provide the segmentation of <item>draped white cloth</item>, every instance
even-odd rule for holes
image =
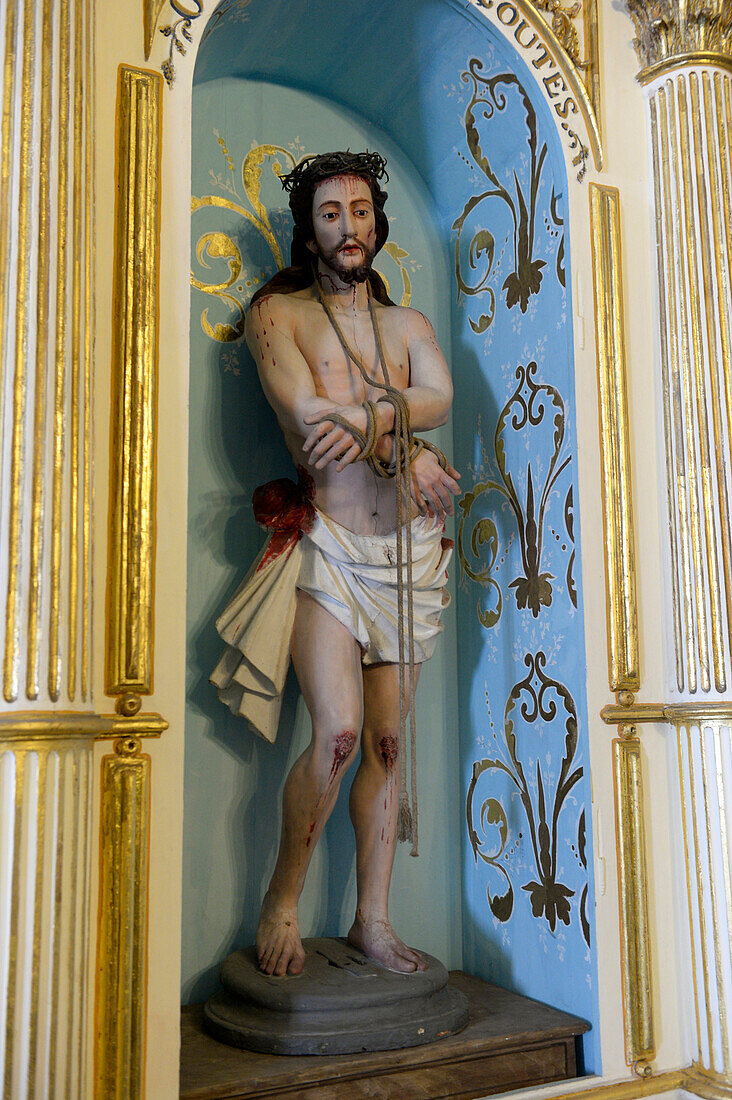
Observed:
[[[290,643],[295,613],[297,588],[304,590],[349,630],[362,648],[364,665],[399,660],[396,548],[396,532],[384,536],[360,535],[346,529],[318,510],[313,523],[296,544],[268,560],[269,539],[249,573],[215,624],[227,647],[210,678],[221,700],[236,714],[244,717],[255,731],[271,743],[275,741],[284,686],[289,664]],[[412,561],[415,663],[421,663],[432,655],[442,626],[439,615],[450,600],[445,587],[453,542],[443,537],[442,525],[425,516],[412,520]]]

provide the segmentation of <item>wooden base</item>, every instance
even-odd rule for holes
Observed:
[[[377,1096],[397,1100],[474,1100],[485,1095],[576,1077],[575,1039],[591,1026],[585,1021],[460,972],[451,973],[451,984],[467,996],[470,1006],[470,1022],[462,1032],[429,1045],[404,1050],[334,1056],[284,1057],[234,1049],[210,1037],[203,1029],[201,1005],[182,1009],[181,1100],[251,1100],[268,1096],[296,1100],[365,1100]]]

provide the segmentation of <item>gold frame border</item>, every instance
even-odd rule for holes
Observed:
[[[640,1079],[636,1078],[591,1086],[586,1088],[561,1091],[551,1091],[553,1086],[547,1085],[541,1086],[542,1096],[546,1096],[547,1100],[601,1100],[633,1100],[640,1097],[654,1095],[684,1086],[687,1069],[676,1069]]]
[[[732,726],[732,701],[709,702],[684,702],[667,704],[659,703],[636,703],[632,702],[628,705],[612,704],[603,708],[600,713],[604,722],[610,725],[634,723],[656,723],[691,724],[708,721],[715,722],[729,722]]]
[[[113,304],[112,402],[110,444],[110,505],[107,600],[106,693],[112,695],[128,692],[151,693],[153,681],[157,383],[158,349],[158,299],[160,232],[161,95],[163,79],[158,73],[119,65],[116,116],[116,199]]]
[[[123,736],[115,740],[114,753],[105,755],[101,762],[100,851],[95,1017],[94,1100],[131,1100],[144,1097],[147,997],[147,965],[150,805],[150,756],[140,752],[140,740],[133,736]]]
[[[600,64],[598,7],[597,0],[584,0],[583,11],[584,51],[586,61],[586,66],[584,82],[588,90],[589,97],[592,104],[599,136],[602,137],[601,110],[602,102]]]
[[[732,1100],[732,1091],[728,1084],[715,1075],[711,1075],[696,1064],[647,1076],[641,1079],[632,1079],[604,1084],[592,1085],[586,1088],[561,1091],[552,1091],[552,1085],[543,1086],[542,1093],[549,1100],[631,1100],[683,1088],[696,1095],[711,1100]]]
[[[626,376],[619,193],[617,188],[590,183],[589,190],[598,381],[605,559],[609,686],[612,691],[639,689],[640,683],[631,473]]]
[[[708,1100],[730,1100],[732,1096],[732,1084],[729,1079],[704,1068],[695,1063],[685,1072],[683,1084],[691,1092]]]
[[[626,1061],[640,1077],[650,1075],[650,1063],[655,1056],[650,935],[647,892],[647,877],[641,751],[640,741],[634,737],[635,725],[619,727],[620,736],[613,741],[613,769],[617,841],[624,1030]]]

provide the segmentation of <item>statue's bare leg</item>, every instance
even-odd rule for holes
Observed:
[[[364,713],[361,762],[351,788],[350,809],[356,836],[357,858],[357,915],[348,935],[349,942],[367,955],[393,970],[407,972],[427,968],[424,960],[397,937],[388,919],[388,898],[397,834],[401,761],[398,754],[399,716],[398,666],[391,664],[363,668]]]
[[[342,777],[358,751],[363,715],[363,691],[360,647],[347,629],[305,593],[298,592],[298,603],[292,639],[292,657],[300,688],[312,720],[312,742],[293,766],[285,784],[283,796],[283,823],[277,863],[262,906],[256,940],[260,968],[269,974],[301,973],[305,959],[299,932],[297,908],[312,853],[335,803]]]

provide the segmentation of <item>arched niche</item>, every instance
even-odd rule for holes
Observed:
[[[571,258],[586,247],[582,182],[591,153],[600,161],[592,115],[539,18],[523,3],[457,5],[450,0],[349,4],[348,15],[327,0],[301,5],[223,0],[200,31],[193,95],[193,191],[247,204],[240,172],[250,146],[268,142],[295,156],[342,144],[341,133],[388,152],[394,172],[389,210],[395,217],[393,239],[418,266],[411,271],[413,303],[431,316],[453,364],[457,396],[450,436],[466,494],[458,514],[455,574],[461,574],[443,648],[420,690],[420,773],[423,814],[422,860],[400,860],[391,897],[395,922],[404,936],[482,976],[598,1021],[592,926],[591,830],[579,528],[574,364],[577,336],[572,325]],[[191,315],[192,357],[190,461],[189,646],[188,768],[184,856],[184,991],[201,996],[220,956],[250,936],[274,838],[278,789],[295,744],[254,745],[245,727],[238,731],[203,686],[213,646],[210,622],[261,542],[244,502],[254,485],[281,472],[282,453],[270,443],[274,423],[255,388],[235,391],[248,369],[239,341],[211,339],[200,326],[204,305],[194,299]],[[206,233],[224,233],[240,252],[246,230],[252,275],[274,261],[243,216],[222,204],[223,221],[200,209],[193,214],[192,261],[198,282],[226,284],[237,260],[221,237],[198,250]],[[344,931],[331,925],[349,898],[349,850],[338,851],[346,814],[339,810],[304,898],[306,930]],[[208,293],[208,324],[236,322],[240,307]],[[585,1039],[585,1066],[600,1072],[597,1032]],[[286,699],[297,738],[306,732],[294,692]],[[234,104],[246,103],[252,138],[240,134]],[[240,412],[246,419],[246,453],[237,454],[235,424]],[[221,292],[245,301],[252,288],[239,278]],[[216,851],[202,873],[207,827],[216,838]],[[205,94],[226,121],[215,135]],[[274,211],[279,201],[271,171],[266,185]],[[274,214],[270,225],[285,240],[287,223]],[[223,182],[197,176],[203,161]],[[207,152],[196,119],[209,127]],[[226,190],[238,174],[238,197]]]

